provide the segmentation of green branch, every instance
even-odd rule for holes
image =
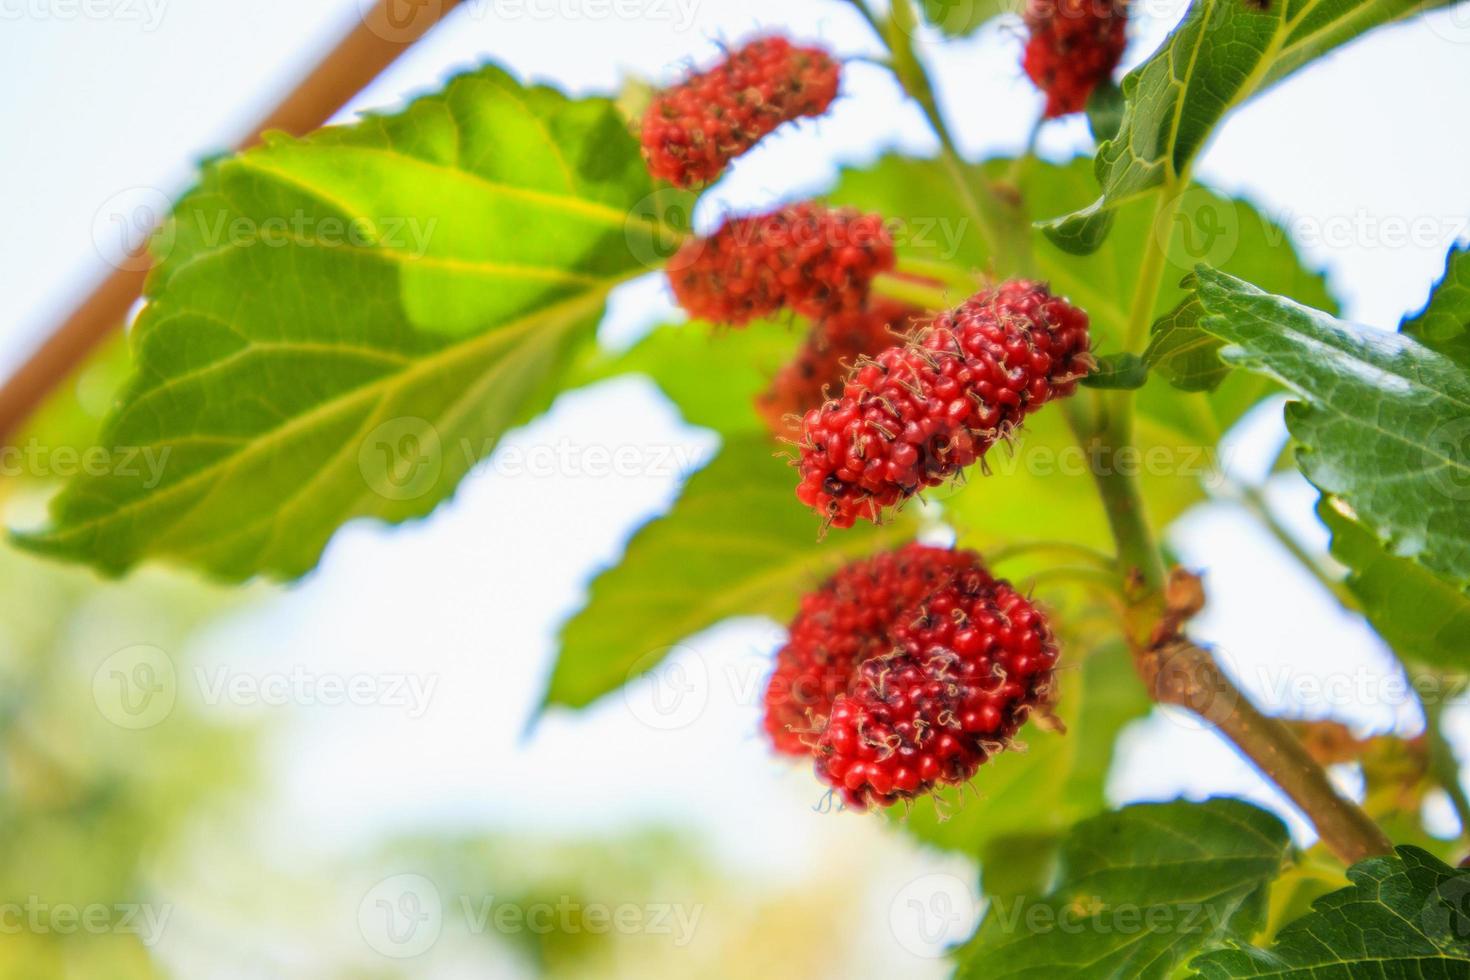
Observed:
[[[940,108],[930,76],[911,42],[919,24],[911,0],[892,0],[888,21],[884,22],[874,13],[865,0],[849,0],[890,51],[890,68],[905,91],[920,107],[940,143],[940,159],[962,202],[986,244],[998,275],[1035,275],[1030,223],[1021,201],[976,174],[963,158]]]
[[[1227,485],[1227,492],[1268,530],[1279,545],[1291,555],[1301,567],[1315,579],[1321,587],[1330,593],[1344,609],[1353,612],[1361,612],[1361,605],[1343,580],[1332,575],[1320,560],[1306,550],[1276,516],[1262,490],[1256,487],[1232,482]]]
[[[1463,840],[1470,840],[1470,801],[1463,786],[1460,763],[1452,745],[1444,734],[1442,726],[1445,703],[1464,690],[1464,682],[1450,683],[1441,676],[1440,697],[1420,701],[1425,717],[1426,735],[1429,751],[1429,768],[1431,777],[1447,795],[1460,823],[1460,835]]]
[[[950,289],[932,285],[901,275],[886,273],[875,277],[872,283],[872,290],[874,294],[914,305],[925,310],[936,311],[949,308],[965,297],[957,297]]]

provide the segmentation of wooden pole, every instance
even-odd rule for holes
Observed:
[[[236,146],[240,150],[256,144],[264,132],[274,129],[301,136],[323,124],[459,4],[462,0],[383,0],[372,7],[296,87],[257,123]],[[119,262],[66,317],[0,389],[0,445],[9,440],[48,396],[112,331],[121,327],[129,309],[141,294],[148,269],[146,253],[141,251]]]

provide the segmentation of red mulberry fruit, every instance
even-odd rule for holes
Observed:
[[[910,322],[921,311],[904,303],[875,296],[867,309],[839,313],[815,323],[797,356],[776,374],[767,390],[758,398],[757,407],[773,434],[794,439],[800,435],[802,415],[825,402],[827,386],[841,381],[848,369],[862,357],[869,357],[894,344],[897,336],[906,332]]]
[[[840,792],[848,806],[887,805],[928,791],[939,783],[965,783],[989,757],[1006,747],[1031,711],[1050,702],[1058,647],[1043,614],[1006,582],[994,579],[976,562],[898,620],[889,653],[863,662],[850,689],[836,699],[815,750],[816,774]]]
[[[730,160],[741,155],[784,122],[825,113],[837,94],[840,72],[838,63],[824,50],[795,46],[782,36],[755,40],[730,54],[723,63],[657,95],[645,114],[641,135],[643,150],[651,174],[683,188],[715,181]]]
[[[1023,55],[1023,68],[1038,88],[1046,94],[1045,115],[1050,118],[1081,111],[1097,85],[1110,77],[1120,60],[1126,46],[1127,6],[1125,0],[1029,0],[1024,17],[1030,36]]]
[[[912,544],[846,565],[814,592],[806,594],[789,630],[788,642],[779,652],[765,695],[765,727],[778,752],[808,755],[826,723],[834,698],[848,690],[860,663],[891,652],[891,633],[902,615],[952,580],[957,573],[974,563],[974,555],[949,549]]]
[[[954,310],[942,314],[910,340],[857,365],[847,376],[841,395],[805,415],[800,442],[798,498],[836,527],[849,527],[859,518],[877,522],[885,510],[928,487],[940,485],[980,458],[994,442],[1012,432],[1027,416],[1052,398],[1070,395],[1091,366],[1087,315],[1034,282],[1014,281],[983,291]]]
[[[671,261],[668,274],[675,297],[689,314],[718,323],[738,324],[788,308],[813,320],[864,308],[873,276],[893,269],[895,257],[891,238],[880,216],[799,203],[762,215],[728,219],[710,238],[688,240]]]

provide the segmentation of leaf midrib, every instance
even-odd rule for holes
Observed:
[[[505,334],[525,331],[546,320],[575,315],[584,308],[590,313],[618,285],[643,273],[638,272],[604,280],[600,288],[533,312],[524,317],[460,342],[410,364],[401,371],[386,374],[363,385],[341,392],[251,441],[240,451],[213,462],[165,488],[161,488],[86,520],[69,524],[65,529],[42,537],[55,542],[69,540],[91,529],[144,508],[166,502],[180,492],[207,480],[222,470],[225,477],[244,461],[278,445],[317,422],[335,418],[337,414],[375,396],[386,397],[412,381],[443,366],[454,365],[470,359],[483,348],[497,346],[506,340]]]

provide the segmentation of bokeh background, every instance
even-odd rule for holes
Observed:
[[[758,735],[759,693],[781,627],[759,619],[730,622],[689,640],[661,671],[579,713],[536,714],[561,623],[581,605],[590,576],[616,559],[632,530],[665,507],[717,438],[687,425],[651,384],[625,378],[564,395],[548,416],[512,434],[429,520],[394,529],[364,521],[340,531],[317,571],[293,586],[227,590],[156,568],[115,583],[0,548],[0,977],[942,977],[946,944],[966,937],[980,915],[974,864],[918,845],[882,819],[829,811],[810,772],[773,758]],[[139,207],[187,187],[196,161],[227,146],[359,16],[359,0],[0,0],[0,209],[9,227],[0,240],[0,373],[11,370],[118,253],[120,231]],[[1465,5],[1374,34],[1299,74],[1232,118],[1198,169],[1206,184],[1248,198],[1289,231],[1309,264],[1325,269],[1348,318],[1389,329],[1424,301],[1450,244],[1470,238],[1470,132],[1447,106],[1470,86],[1470,15]],[[616,92],[628,79],[667,81],[762,27],[777,27],[855,58],[879,52],[854,10],[837,0],[475,1],[466,4],[340,114],[394,105],[465,67],[494,59],[519,76],[581,93]],[[1185,563],[1208,570],[1213,605],[1198,625],[1245,687],[1270,710],[1412,735],[1423,722],[1382,644],[1224,497],[1190,512],[1169,540]],[[854,60],[833,114],[769,138],[702,201],[698,220],[827,190],[842,165],[867,163],[887,149],[932,153],[929,130],[882,68]],[[1040,106],[1019,68],[1020,23],[1006,17],[964,42],[922,37],[964,152],[975,159],[1018,151]],[[1115,802],[1237,792],[1279,810],[1306,843],[1310,832],[1225,744],[1181,719],[1158,713],[1130,729],[1107,785]],[[654,276],[619,290],[601,334],[615,348],[678,316]],[[1285,436],[1274,404],[1245,419],[1223,458],[1233,478],[1261,483]],[[1266,482],[1272,511],[1310,552],[1324,550],[1310,488],[1292,474]],[[10,526],[35,522],[55,484],[41,464],[0,474],[0,508]],[[74,423],[91,425],[107,406],[113,377],[105,360],[63,393]],[[1128,64],[1143,59],[1184,11],[1182,1],[1139,3]],[[600,476],[567,461],[563,447],[637,447],[639,472]],[[1057,161],[1091,148],[1082,120],[1048,126],[1040,150]],[[1447,802],[1428,797],[1429,825],[1448,838],[1461,831]],[[1470,758],[1470,713],[1454,705],[1445,725]],[[1326,675],[1339,682],[1319,692],[1297,682]]]

